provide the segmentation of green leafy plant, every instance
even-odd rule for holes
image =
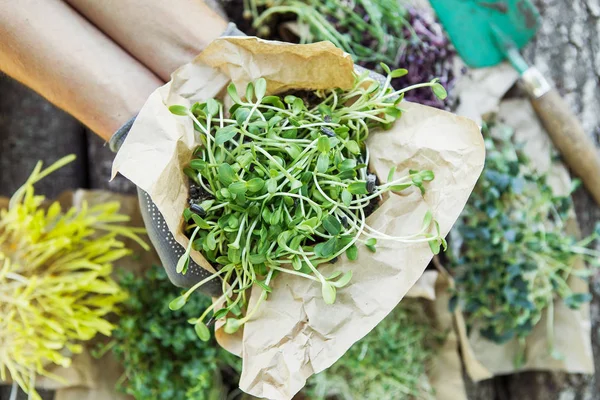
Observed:
[[[125,368],[125,373],[118,386],[121,391],[138,399],[209,399],[220,400],[230,394],[233,399],[236,394],[231,390],[237,388],[241,364],[241,360],[220,347],[214,339],[207,342],[198,341],[194,329],[185,323],[193,316],[193,310],[207,307],[210,303],[210,298],[197,296],[190,300],[190,308],[173,312],[168,307],[169,299],[178,293],[178,289],[172,285],[162,267],[151,267],[143,277],[136,277],[131,273],[124,275],[120,282],[121,286],[129,292],[129,298],[124,304],[123,313],[113,334],[114,338],[107,347],[100,348],[99,356],[110,349]]]
[[[342,400],[362,399],[367,400],[394,399],[435,399],[434,394],[426,376],[432,357],[445,335],[433,327],[421,301],[414,299],[404,299],[391,314],[363,339],[353,345],[345,355],[330,368],[316,375],[309,380],[304,392],[311,400],[337,399]]]
[[[453,83],[452,61],[454,53],[451,45],[431,12],[410,6],[406,0],[358,0],[350,2],[343,0],[244,0],[244,17],[251,21],[259,36],[268,37],[280,33],[282,22],[293,21],[297,24],[300,43],[309,43],[328,40],[354,57],[356,63],[364,67],[382,72],[379,62],[398,67],[404,67],[403,72],[394,77],[393,86],[403,86],[430,80],[435,76],[439,77],[443,86],[449,88]],[[443,108],[445,104],[430,91],[423,89],[418,89],[406,95],[408,100]]]
[[[118,213],[120,203],[114,202],[90,206],[85,203],[80,207],[64,210],[57,201],[44,208],[45,197],[34,193],[34,184],[75,159],[75,156],[66,156],[44,170],[40,161],[26,182],[11,198],[8,208],[0,211],[0,380],[6,380],[8,371],[14,383],[12,396],[16,396],[16,385],[20,386],[34,400],[42,399],[35,390],[36,375],[43,375],[59,381],[65,381],[48,370],[52,364],[69,367],[72,355],[83,350],[82,342],[92,339],[99,333],[109,336],[114,327],[106,316],[115,311],[127,295],[111,277],[112,263],[130,253],[121,240],[124,236],[136,240],[144,249],[149,248],[138,236],[144,229],[124,227],[121,223],[130,220],[127,216]]]
[[[555,194],[547,181],[547,174],[535,171],[519,145],[512,142],[512,128],[496,124],[493,129],[498,133],[491,138],[488,129],[484,129],[487,153],[484,171],[470,199],[451,236],[453,244],[448,255],[456,282],[456,292],[451,303],[453,309],[458,303],[466,315],[469,329],[478,329],[485,338],[498,343],[504,343],[516,338],[522,348],[515,360],[517,367],[524,362],[525,339],[546,312],[547,318],[550,352],[557,358],[561,356],[553,347],[553,323],[554,301],[560,299],[569,307],[575,309],[592,298],[589,293],[573,293],[567,281],[572,276],[584,278],[592,274],[590,269],[574,269],[575,258],[579,257],[598,267],[600,252],[586,247],[598,237],[599,231],[581,241],[566,231],[566,221],[573,211],[570,195],[563,196]]]
[[[193,120],[200,145],[185,172],[194,183],[197,197],[184,214],[190,239],[189,247],[178,263],[177,270],[186,273],[192,248],[200,251],[208,261],[218,266],[215,274],[199,283],[171,302],[170,307],[174,310],[182,308],[195,290],[211,279],[223,277],[222,297],[192,321],[201,339],[206,340],[210,335],[204,323],[216,304],[224,303],[225,307],[214,311],[213,319],[226,318],[225,332],[233,333],[254,315],[271,290],[271,282],[279,274],[291,274],[321,283],[323,299],[329,304],[335,302],[336,292],[351,280],[351,273],[322,276],[317,266],[333,261],[344,253],[351,259],[356,259],[358,252],[357,244],[363,242],[374,252],[377,239],[408,243],[428,243],[436,254],[445,243],[430,212],[424,215],[422,230],[404,237],[392,237],[366,225],[365,207],[388,191],[402,191],[414,186],[424,193],[426,183],[434,179],[433,172],[412,170],[402,176],[391,170],[386,183],[378,184],[374,175],[368,173],[369,152],[365,142],[372,130],[388,128],[403,113],[399,105],[404,93],[415,87],[431,87],[442,97],[445,93],[436,80],[395,91],[390,86],[391,78],[398,73],[383,65],[388,75],[383,85],[373,80],[365,73],[357,77],[351,91],[325,90],[300,95],[266,96],[266,81],[262,78],[247,86],[243,100],[232,83],[227,92],[233,103],[226,118],[222,104],[213,99],[191,107],[171,106],[171,112]],[[246,310],[248,289],[255,284],[262,288],[262,294],[251,310]]]

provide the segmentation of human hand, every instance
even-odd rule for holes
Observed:
[[[74,116],[107,141],[116,130],[138,112],[151,92],[168,80],[171,72],[191,59],[226,29],[227,23],[200,0],[178,0],[175,8],[172,3],[161,0],[104,0],[100,2],[93,0],[21,0],[0,2],[0,70],[30,87],[56,105]]]

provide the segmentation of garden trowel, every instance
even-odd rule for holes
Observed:
[[[467,65],[474,68],[493,66],[507,59],[520,74],[521,80],[531,99],[532,104],[553,142],[565,161],[575,174],[579,176],[598,204],[600,204],[600,157],[592,140],[584,131],[579,121],[568,105],[535,67],[529,66],[518,51],[535,35],[540,19],[538,11],[529,0],[429,0],[459,54]]]

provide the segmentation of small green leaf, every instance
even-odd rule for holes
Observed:
[[[249,258],[250,263],[254,264],[258,264],[262,263],[266,261],[266,256],[263,254],[251,254]]]
[[[267,87],[267,83],[265,79],[263,78],[258,78],[260,79],[256,80],[254,85],[255,87],[255,95],[257,99],[258,102],[262,101],[263,97],[265,96]],[[280,108],[283,108],[283,104],[282,107]]]
[[[246,99],[248,102],[252,102],[253,101],[254,93],[254,86],[252,83],[248,83],[248,84],[246,87],[246,91],[245,95]]]
[[[195,325],[195,331],[197,335],[202,341],[206,342],[210,339],[211,335],[209,330],[207,326],[202,322],[197,322]]]
[[[421,179],[426,182],[431,181],[435,178],[433,171],[429,170],[425,170],[420,172]]]
[[[361,152],[360,148],[357,142],[353,140],[349,140],[345,145],[346,147],[352,154],[359,155]]]
[[[233,318],[228,318],[226,321],[224,328],[225,333],[230,334],[237,332],[242,325],[242,324],[241,320]]]
[[[229,310],[228,308],[222,308],[214,312],[213,317],[213,319],[217,320],[222,318],[226,316],[228,314]]]
[[[342,227],[341,224],[335,216],[331,215],[327,215],[323,220],[322,222],[323,226],[328,233],[333,236],[334,236],[338,235],[341,231]]]
[[[408,74],[408,70],[407,69],[399,68],[401,69],[396,69],[390,72],[392,73],[390,74],[392,78],[398,78],[404,76]]]
[[[318,172],[323,174],[326,173],[329,168],[329,161],[330,161],[328,153],[321,153],[318,157],[316,167]]]
[[[351,204],[352,199],[352,195],[348,190],[344,189],[341,194],[342,202],[343,202],[345,206],[349,207]]]
[[[349,247],[346,251],[346,255],[348,258],[348,259],[353,261],[357,259],[358,257],[358,250],[357,246],[353,244],[353,245]]]
[[[322,153],[327,153],[329,152],[331,148],[329,138],[326,136],[320,136],[317,141],[317,149]]]
[[[349,283],[351,279],[353,274],[352,271],[347,271],[343,276],[336,281],[334,282],[330,282],[330,284],[338,288],[340,288],[344,287]]]
[[[302,267],[302,263],[299,257],[295,255],[292,259],[292,265],[294,269],[295,270],[300,270]]]
[[[235,177],[235,173],[230,165],[226,163],[223,163],[219,165],[218,170],[218,177],[221,182],[225,185],[230,185],[233,181]]]
[[[215,99],[209,98],[211,99],[208,99],[206,104],[208,113],[212,116],[214,117],[215,116],[219,113],[219,104]]]
[[[246,183],[247,182],[233,182],[235,183],[231,183],[228,187],[228,190],[232,193],[236,195],[245,194],[247,190]]]
[[[374,238],[369,238],[365,243],[365,245],[370,251],[374,253],[376,252],[376,248],[377,240]]]
[[[206,244],[209,250],[215,250],[217,245],[215,236],[214,232],[210,232],[207,236]]]
[[[186,270],[189,263],[189,253],[186,251],[178,260],[178,262],[176,266],[176,271],[177,273],[181,273]]]
[[[265,186],[265,182],[263,179],[259,178],[253,178],[246,182],[246,186],[249,192],[256,193],[254,192],[259,192]]]
[[[219,146],[224,144],[226,142],[234,138],[239,131],[237,127],[234,125],[229,125],[222,128],[217,129],[215,136],[215,144]]]
[[[328,304],[332,304],[335,302],[336,296],[336,290],[334,286],[329,283],[325,281],[326,282],[322,282],[322,295],[325,303]]]
[[[184,107],[186,106],[178,105],[173,105],[169,107],[169,111],[173,114],[180,116],[187,116],[189,112],[188,108]]]
[[[187,297],[183,295],[172,300],[169,304],[169,309],[175,311],[173,310],[178,310],[182,308],[186,303],[187,301]]]
[[[389,187],[390,190],[395,192],[399,192],[404,190],[412,186],[412,184],[402,184],[400,185],[394,185]]]
[[[349,185],[347,189],[351,194],[359,195],[363,194],[368,194],[368,193],[365,181],[357,181],[359,182],[354,182]]]
[[[206,161],[199,159],[193,159],[190,163],[190,167],[198,171],[203,172],[207,170],[207,165]]]
[[[396,166],[393,166],[390,170],[388,174],[387,180],[387,184],[388,183],[392,182],[396,171]]]
[[[388,65],[382,62],[380,64],[381,67],[387,75],[390,75],[391,73],[391,71]]]
[[[272,178],[266,181],[267,191],[270,193],[274,193],[277,191],[277,187],[278,185],[276,180]]]
[[[352,159],[346,159],[340,163],[338,167],[338,169],[341,171],[352,170],[356,167],[356,160]]]
[[[233,102],[237,104],[241,104],[242,103],[240,98],[237,92],[237,89],[234,83],[233,82],[228,85],[227,90],[228,94],[233,101]]]
[[[435,95],[438,99],[442,100],[446,99],[447,95],[446,89],[439,83],[435,83],[432,87],[432,90]]]
[[[435,239],[437,240],[431,240],[427,243],[429,243],[429,246],[433,254],[435,255],[439,254],[441,247],[439,240]]]
[[[192,214],[191,217],[198,227],[202,228],[200,229],[208,230],[212,228],[205,220],[198,215],[196,214]]]

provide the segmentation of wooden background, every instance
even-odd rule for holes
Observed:
[[[76,162],[50,176],[37,187],[39,192],[52,197],[67,189],[82,188],[99,188],[125,193],[134,193],[134,187],[121,176],[108,183],[110,168],[113,156],[107,146],[101,140],[71,117],[59,110],[25,87],[5,76],[0,76],[0,196],[9,196],[24,182],[37,160],[42,160],[47,164],[66,154],[76,153],[78,158]],[[550,78],[582,120],[586,132],[598,143],[600,132],[600,0],[537,0],[537,4],[543,17],[543,24],[538,35],[525,51],[526,58],[531,61]],[[469,384],[469,398],[473,400],[504,400],[509,399],[530,400],[577,400],[600,399],[600,372],[593,376],[571,375],[561,373],[529,372],[489,380],[476,384]],[[589,234],[600,217],[600,210],[583,188],[575,194],[576,211],[584,235]],[[600,371],[600,348],[598,340],[598,329],[600,325],[600,276],[596,276],[590,285],[594,296],[591,309],[593,324],[592,332],[596,369]],[[0,400],[8,400],[10,387],[0,387]],[[53,399],[52,393],[44,392],[44,400]],[[20,394],[19,399],[27,398]]]

